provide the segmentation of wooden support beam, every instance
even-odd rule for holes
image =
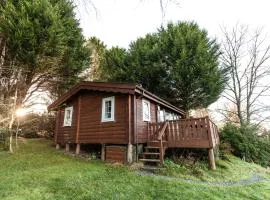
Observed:
[[[76,146],[76,150],[75,154],[78,155],[80,152],[80,143],[77,143]]]
[[[60,146],[57,142],[56,147],[57,150],[60,149]]]
[[[69,152],[70,148],[70,144],[68,143],[66,143],[65,150],[67,152]]]
[[[211,149],[208,149],[208,153],[209,165],[212,170],[215,170],[216,169],[215,160],[214,152],[213,148],[209,148]]]
[[[133,138],[134,143],[133,141],[134,145],[136,142],[136,162],[138,162],[138,142],[137,127],[137,101],[135,93],[133,96],[133,121],[132,119],[133,125],[133,134],[134,140]]]
[[[128,163],[132,163],[133,161],[133,146],[130,142],[128,145],[127,152],[127,161]]]
[[[77,115],[76,130],[76,143],[78,143],[79,139],[80,125],[81,108],[81,96],[79,96],[78,99],[77,110],[77,114],[75,115]]]
[[[104,161],[105,161],[105,144],[102,144],[101,147],[101,160]]]
[[[214,147],[213,142],[213,136],[212,138],[213,134],[211,126],[211,124],[209,116],[207,116],[205,117],[207,125],[208,133],[209,146],[212,148]]]
[[[54,139],[56,143],[57,143],[59,128],[59,124],[60,126],[59,122],[60,123],[61,111],[59,107],[57,110],[56,118],[55,129]]]
[[[130,144],[132,140],[131,136],[132,132],[131,120],[132,118],[131,111],[132,111],[131,106],[131,95],[129,95],[128,98],[128,141]]]

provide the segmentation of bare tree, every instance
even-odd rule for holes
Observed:
[[[90,37],[87,41],[85,45],[90,52],[90,58],[89,67],[86,68],[80,75],[84,80],[91,81],[101,80],[101,75],[102,71],[100,65],[101,67],[101,62],[104,57],[106,46],[101,40],[96,37]]]
[[[262,117],[262,111],[268,106],[263,103],[264,97],[269,95],[269,90],[270,86],[269,82],[270,74],[270,67],[268,62],[270,57],[270,46],[267,42],[261,29],[257,29],[250,34],[248,26],[242,26],[236,25],[230,32],[225,28],[222,29],[224,36],[224,40],[222,44],[222,64],[228,68],[228,74],[230,79],[227,84],[227,88],[223,95],[228,101],[235,105],[236,109],[227,111],[231,114],[235,114],[239,119],[241,125],[245,124],[249,124],[254,120],[259,123],[269,118],[267,117]]]
[[[84,7],[86,12],[89,13],[93,11],[94,11],[97,19],[99,14],[99,13],[98,9],[93,1],[94,0],[73,0],[74,4],[79,7],[79,6]],[[164,24],[166,15],[167,9],[169,3],[173,4],[178,7],[180,7],[180,0],[159,0],[159,3],[157,0],[157,4],[158,2],[160,7],[161,13],[162,25]],[[146,0],[139,0],[140,2],[144,2]]]

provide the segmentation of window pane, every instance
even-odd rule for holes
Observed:
[[[105,118],[111,118],[111,113],[112,115],[111,111],[112,113],[112,102],[110,101],[106,101],[105,104]]]
[[[163,110],[159,110],[158,114],[159,112],[159,121],[162,122],[164,121],[164,111]]]
[[[102,101],[102,108],[101,121],[104,122],[114,121],[115,105],[115,97],[113,96],[111,97],[103,98]]]
[[[150,118],[150,113],[149,112],[150,108],[149,105],[150,107],[149,102],[145,101],[143,101],[143,119],[145,120],[149,120]]]
[[[65,107],[64,120],[64,124],[62,125],[67,126],[71,126],[72,118],[72,107],[67,107],[66,109]]]
[[[70,109],[66,110],[66,120],[69,120],[70,118],[70,110],[68,110]]]

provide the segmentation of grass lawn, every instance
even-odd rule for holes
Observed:
[[[141,199],[227,199],[270,199],[270,179],[246,186],[216,186],[204,184],[200,181],[187,182],[179,180],[171,180],[148,176],[139,176],[127,167],[115,166],[96,161],[88,161],[67,155],[61,151],[56,151],[52,146],[52,142],[44,139],[35,139],[31,140],[26,140],[20,144],[20,148],[12,156],[6,152],[0,152],[0,200],[13,199],[25,199],[29,200],[52,199],[57,199],[61,200],[68,199]],[[228,163],[220,163],[216,172],[205,171],[205,180],[215,181],[215,176],[217,181],[224,179],[223,171],[225,175],[229,181],[231,173],[231,180],[235,180],[235,177],[240,178],[237,174],[247,171],[252,174],[254,170],[264,176],[269,177],[263,169],[256,165],[245,163],[237,159],[233,159]],[[235,166],[231,163],[239,164],[239,167]]]
[[[191,180],[198,181],[204,181],[212,183],[223,182],[238,182],[242,180],[250,179],[252,176],[256,175],[262,177],[266,179],[270,179],[270,170],[264,168],[259,165],[252,163],[247,163],[236,157],[231,155],[227,155],[225,160],[220,160],[216,161],[217,170],[209,170],[207,161],[202,162],[202,161],[196,163],[192,165],[185,164],[179,165],[174,163],[170,160],[165,160],[164,166],[159,170],[159,174]]]

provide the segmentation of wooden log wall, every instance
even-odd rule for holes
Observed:
[[[106,146],[106,150],[105,157],[106,162],[107,162],[114,163],[112,162],[126,163],[127,161],[127,151],[126,147],[122,146]]]
[[[81,94],[81,100],[80,123],[80,129],[78,139],[78,143],[95,143],[100,144],[104,143],[119,144],[127,144],[128,142],[129,130],[128,125],[129,121],[128,114],[128,96],[119,94],[107,93],[100,93],[96,92],[91,93]],[[102,98],[110,97],[111,96],[115,96],[115,120],[108,122],[101,122],[102,106]]]

